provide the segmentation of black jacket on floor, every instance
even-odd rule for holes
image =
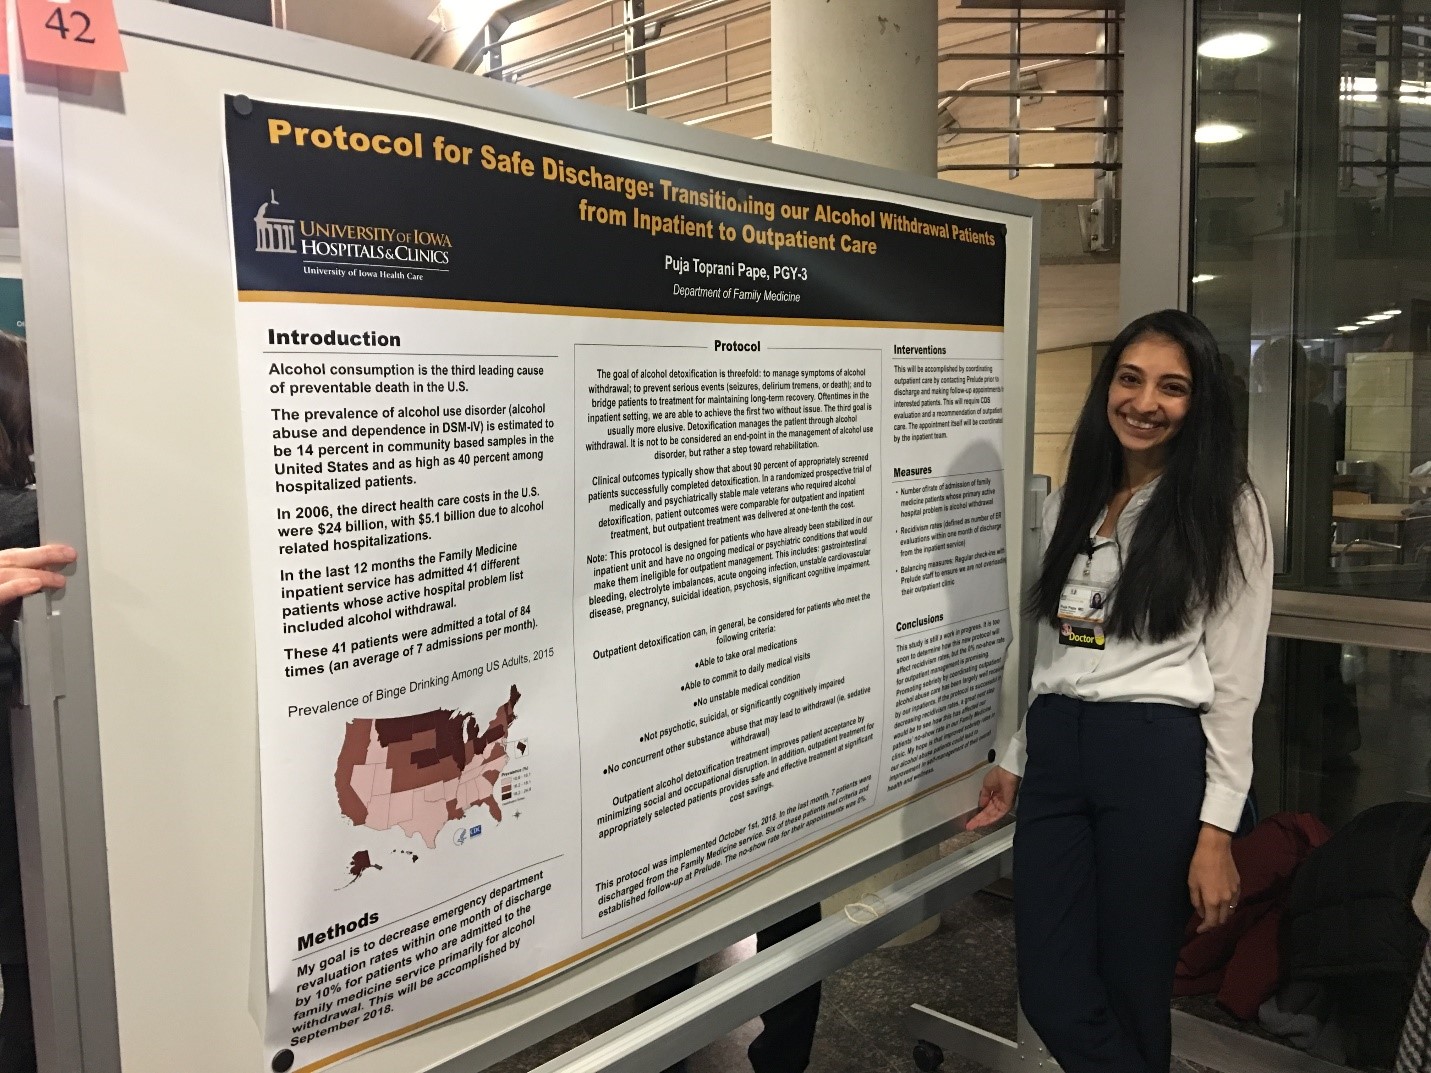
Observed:
[[[1372,807],[1354,818],[1304,861],[1293,882],[1280,934],[1284,983],[1315,982],[1327,987],[1335,1017],[1346,1035],[1348,1056],[1355,1064],[1391,1066],[1428,933],[1412,913],[1411,898],[1431,847],[1431,804],[1395,802]]]

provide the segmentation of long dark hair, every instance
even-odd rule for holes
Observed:
[[[34,483],[35,477],[32,459],[33,441],[26,342],[8,333],[0,332],[0,487],[15,489],[24,488]]]
[[[1093,379],[1073,436],[1067,481],[1057,522],[1026,607],[1030,613],[1056,624],[1060,598],[1076,557],[1085,550],[1092,525],[1124,480],[1124,453],[1107,417],[1108,392],[1124,351],[1133,343],[1152,336],[1176,342],[1188,360],[1192,381],[1188,412],[1180,429],[1168,445],[1166,468],[1140,514],[1117,582],[1106,603],[1105,628],[1110,635],[1161,642],[1187,629],[1197,608],[1215,609],[1226,598],[1235,572],[1240,577],[1245,569],[1237,550],[1238,500],[1250,486],[1244,453],[1236,435],[1231,378],[1213,336],[1202,322],[1188,313],[1171,309],[1145,315],[1128,324],[1113,341]]]

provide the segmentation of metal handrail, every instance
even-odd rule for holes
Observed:
[[[687,120],[687,125],[696,126],[756,111],[770,107],[770,103],[767,99],[759,103],[750,105],[744,108],[732,109],[727,111],[704,116],[696,119]]]
[[[1081,24],[1100,25],[1107,21],[1102,15],[1090,17],[1078,16],[1047,16],[1036,18],[1027,18],[1023,20],[1024,27],[1029,28],[1045,25]],[[1002,16],[944,16],[939,18],[938,25],[946,25],[963,23],[972,24],[1006,25],[1011,21],[1008,15]],[[1094,8],[1087,10],[1099,10]]]
[[[660,20],[666,12],[677,11],[671,18],[684,17],[722,6],[730,0],[700,0],[695,4],[676,5],[634,20],[626,20],[605,30],[568,44],[554,53],[493,68],[487,75],[514,80],[529,72],[603,45],[622,43],[627,29],[634,25],[648,23],[654,19]],[[765,3],[738,11],[723,19],[681,31],[672,35],[664,35],[629,51],[644,51],[665,43],[710,30],[768,10],[770,5]],[[612,53],[614,59],[623,59],[624,51]],[[503,47],[513,38],[504,38]]]
[[[1121,12],[1092,7],[1071,12],[1027,17],[1019,10],[989,15],[951,14],[938,18],[939,26],[964,25],[979,27],[963,45],[939,50],[937,60],[947,77],[950,63],[1007,61],[1008,69],[976,76],[940,92],[934,105],[946,115],[941,135],[971,138],[965,145],[986,144],[983,139],[1006,136],[1008,147],[1005,163],[965,163],[950,157],[961,145],[941,145],[939,172],[1007,171],[1012,179],[1025,170],[1094,172],[1095,209],[1116,197],[1122,92],[1117,83],[1124,56],[1118,37]],[[733,9],[735,0],[675,0],[656,10],[646,10],[640,0],[572,1],[543,8],[557,16],[538,26],[502,25],[509,32],[493,34],[483,52],[493,64],[485,75],[530,86],[549,86],[623,62],[622,76],[572,93],[576,99],[612,99],[621,92],[628,110],[647,112],[662,109],[666,118],[699,127],[770,110],[769,91],[733,93],[771,76],[769,65],[739,74],[730,73],[730,58],[771,46],[767,34],[659,67],[650,64],[656,49],[755,18],[769,18],[769,1]],[[599,12],[613,13],[610,24],[547,50],[502,64],[503,49]],[[1087,161],[1027,162],[1024,136],[1087,136],[1097,139],[1096,158]],[[1020,46],[1027,33],[1059,27],[1102,26],[1098,46],[1090,51],[1062,50],[1056,38],[1044,50],[1024,52]],[[1031,75],[1088,62],[1097,64],[1098,85],[1066,88],[1027,85]],[[1029,102],[1056,98],[1101,102],[1085,116],[1081,109],[1063,123],[1028,123]],[[1009,122],[961,127],[951,108],[963,101],[1008,100]],[[646,94],[653,80],[714,63],[725,76],[692,87],[651,99]],[[713,94],[721,94],[715,103],[682,105]],[[769,140],[757,125],[755,138]]]
[[[1066,59],[1045,61],[1028,65],[1021,64],[1019,69],[1021,74],[1031,74],[1074,65],[1084,58],[1091,60],[1098,60],[1099,53],[1080,54],[1080,59],[1070,60]],[[940,97],[961,95],[976,86],[1008,80],[1010,74],[1009,69],[973,77],[967,80],[957,88]]]
[[[1120,127],[1101,125],[1080,125],[1069,124],[1065,125],[1036,126],[1022,125],[1016,127],[998,126],[972,127],[960,125],[955,133],[964,134],[1004,135],[1011,133],[1034,134],[1091,133],[1105,134],[1120,132]]]
[[[710,8],[719,6],[729,0],[682,0],[678,3],[626,20],[567,43],[566,48],[592,47],[619,42],[625,31],[636,25],[688,17]],[[501,37],[503,46],[541,34],[595,12],[610,9],[612,0],[602,0],[597,3],[562,16],[546,24],[516,33],[505,34]],[[489,75],[500,73],[504,70],[499,67],[489,71]]]
[[[1088,162],[1052,162],[1022,163],[1018,165],[1018,170],[1072,170],[1121,171],[1121,163],[1092,161]],[[1009,171],[1009,164],[979,163],[949,163],[938,165],[938,172],[957,171]]]
[[[631,54],[644,54],[659,46],[691,36],[709,32],[768,9],[769,4],[743,10],[721,20],[660,37],[645,44],[609,54],[591,62],[567,69],[544,80],[523,82],[529,86],[542,86],[556,79],[598,68],[612,62],[623,62]],[[527,64],[534,64],[530,69],[535,70],[547,65],[543,62],[524,61],[509,67],[514,68]],[[716,5],[728,2],[728,0],[709,0],[709,4]],[[491,73],[498,76],[505,73],[504,69],[498,69]],[[526,71],[517,71],[515,77],[519,78]]]
[[[1124,54],[1120,52],[1106,54],[1096,52],[1025,52],[1016,55],[1022,61],[1026,59],[1076,61],[1101,61],[1107,59],[1121,60]],[[1009,52],[965,52],[956,48],[939,53],[938,60],[942,62],[949,59],[968,60],[1010,60],[1015,58],[1016,54]],[[1034,65],[1020,63],[1023,70],[1032,70]]]
[[[600,2],[575,10],[557,18],[543,25],[521,32],[503,35],[502,40],[503,45],[507,46],[516,41],[523,40],[551,30],[557,27],[579,19],[585,16],[601,10],[609,10],[611,0],[600,0]]]
[[[654,108],[711,92],[712,87],[698,87],[698,88],[647,102],[645,107],[647,111]],[[754,72],[728,79],[723,85],[728,88],[746,82],[772,76],[772,71],[768,69]],[[735,46],[717,55],[726,55],[743,50],[748,46]],[[582,95],[577,99],[581,99],[586,95]],[[673,68],[666,68],[667,72]],[[674,65],[679,67],[684,65]]]
[[[639,79],[628,78],[602,87],[577,94],[575,99],[581,100],[626,87],[636,81],[647,81],[656,76],[668,74],[717,59],[769,44],[771,38],[765,37],[674,64],[648,72]],[[668,101],[685,96],[711,92],[716,86],[707,86],[663,100]],[[749,79],[754,76],[743,76],[736,79],[729,79],[722,85],[727,87]],[[648,102],[645,107],[649,108],[664,101]],[[531,86],[545,83],[526,83]],[[771,73],[768,69],[763,74]]]
[[[956,91],[960,97],[983,97],[998,98],[1032,96],[1056,96],[1105,98],[1109,96],[1121,96],[1122,89],[1111,89],[1107,90],[1092,88],[1061,89],[1041,88],[1034,90],[1020,88],[1017,92],[1010,90],[978,90]]]

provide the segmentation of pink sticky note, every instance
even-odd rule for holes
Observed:
[[[16,0],[16,12],[24,56],[28,61],[93,70],[123,72],[127,68],[112,0]]]

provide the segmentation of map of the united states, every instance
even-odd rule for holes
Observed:
[[[355,825],[383,832],[396,826],[409,836],[419,835],[430,850],[436,847],[437,836],[447,823],[462,819],[473,806],[485,806],[495,822],[503,818],[498,798],[499,775],[508,764],[508,735],[520,694],[513,684],[508,698],[481,732],[475,714],[443,709],[404,717],[350,720],[347,725],[334,776],[340,810]]]

